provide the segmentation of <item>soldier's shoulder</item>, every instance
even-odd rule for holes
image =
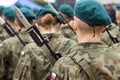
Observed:
[[[73,63],[75,65],[74,61],[68,56],[65,56],[61,58],[55,63],[56,68],[57,67],[68,67],[73,66]]]
[[[120,43],[115,43],[117,44],[114,44],[110,47],[112,48],[120,53]]]
[[[7,46],[9,43],[9,45],[12,44],[13,45],[18,42],[18,39],[15,37],[11,37],[6,39],[1,43]]]
[[[23,50],[28,51],[32,51],[41,49],[36,45],[38,44],[35,43],[30,43],[26,45],[23,49]]]

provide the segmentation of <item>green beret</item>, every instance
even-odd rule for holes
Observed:
[[[50,14],[51,14],[56,17],[59,22],[62,23],[63,23],[62,19],[59,17],[61,16],[59,16],[49,8],[42,8],[39,12],[38,17],[37,15],[38,19],[43,16],[49,13]]]
[[[116,7],[117,10],[120,10],[120,4],[117,4]]]
[[[0,6],[0,11],[2,11],[6,8],[4,6]]]
[[[22,7],[23,8],[20,8],[21,11],[28,21],[35,19],[35,15],[30,9]]]
[[[37,11],[38,13],[40,9],[36,8],[34,8],[31,10],[35,13],[33,14],[37,14]]]
[[[49,5],[44,5],[43,8],[50,8]]]
[[[15,4],[16,7],[21,8],[23,5],[21,3],[17,2]]]
[[[57,6],[55,2],[52,2],[51,4],[57,11]]]
[[[0,16],[2,16],[2,11],[6,8],[4,6],[0,6]]]
[[[16,13],[14,9],[10,8],[7,8],[3,10],[2,14],[8,19],[12,21],[14,21],[16,18]]]
[[[94,0],[81,0],[79,1],[75,4],[74,11],[75,12],[74,15],[83,21],[92,26],[94,26],[107,25],[111,24],[111,19],[108,14],[104,7],[103,6],[103,5],[98,2]]]
[[[73,9],[70,5],[66,4],[63,4],[59,7],[59,11],[64,14],[70,17],[73,17]]]
[[[49,13],[49,14],[53,14],[51,15],[56,16],[56,13],[54,12],[49,8],[44,8],[40,10],[39,17],[41,17]]]

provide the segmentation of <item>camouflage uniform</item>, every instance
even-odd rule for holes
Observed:
[[[0,64],[1,62],[0,67],[1,65],[0,72],[0,80],[12,80],[12,77],[17,63],[19,59],[19,54],[21,50],[22,50],[24,46],[23,45],[18,39],[16,36],[14,37],[12,37],[5,40],[1,43],[0,53],[1,57],[0,60],[1,58],[0,62],[1,60]],[[23,32],[22,32],[18,34],[20,35],[20,36],[24,41],[30,43],[28,42],[33,42],[31,38],[28,34],[29,33]]]
[[[23,80],[48,80],[50,79],[50,72],[54,63],[51,60],[51,55],[49,51],[44,44],[40,49],[35,43],[30,43],[32,44],[29,44],[25,47],[24,48],[25,56],[20,58],[19,62],[14,75],[14,80],[19,79],[17,80],[22,80],[21,78],[23,78]],[[73,41],[65,38],[62,36],[58,34],[47,34],[43,36],[46,37],[52,36],[52,38],[50,40],[49,45],[54,52],[60,51],[58,52],[60,52],[62,56],[66,54],[64,53],[69,50],[72,46],[70,46],[75,44],[77,43]],[[25,71],[23,71],[25,69],[25,65],[23,68],[22,66],[21,68],[22,64],[26,64],[24,63],[28,63],[27,66],[28,69]],[[24,72],[26,73],[24,74],[23,72]],[[21,74],[16,74],[19,73]]]
[[[80,0],[75,4],[74,9],[74,15],[75,15],[74,19],[77,25],[76,28],[76,33],[78,37],[77,38],[79,43],[75,46],[73,46],[71,50],[67,53],[69,55],[63,56],[65,57],[59,59],[55,64],[52,70],[51,79],[52,80],[120,80],[120,72],[119,74],[120,68],[120,63],[119,65],[120,59],[117,52],[114,50],[108,47],[105,43],[101,42],[100,41],[100,35],[105,28],[106,26],[111,24],[111,20],[103,5],[102,5],[98,2],[95,0]],[[93,34],[94,32],[94,36]]]
[[[74,32],[71,30],[69,26],[65,26],[67,27],[63,27],[62,26],[61,31],[64,37],[71,39],[76,41],[76,37]]]
[[[49,43],[50,46],[55,53],[57,51],[59,54],[60,52],[63,57],[66,53],[67,52],[68,52],[71,47],[77,43],[73,40],[66,38],[60,33],[55,33],[51,34],[47,34],[43,36],[52,37]],[[42,48],[45,53],[49,53],[48,48],[47,50],[46,46],[42,46],[41,48],[41,50]],[[55,44],[54,45],[54,43],[55,43]]]
[[[4,30],[6,29],[2,29],[2,32],[0,34],[1,38],[3,37],[4,37],[4,39],[10,38],[10,35]],[[3,40],[1,39],[1,43]]]
[[[120,63],[120,59],[115,51],[109,48],[108,47],[107,45],[101,42],[97,42],[99,43],[81,43],[76,45],[69,53],[70,54],[58,60],[54,66],[53,70],[51,71],[53,71],[51,76],[51,80],[119,80],[120,78],[119,68],[120,66],[119,61]],[[91,70],[92,74],[90,74],[90,76],[87,74],[86,73],[88,70],[89,69]],[[85,65],[83,61],[85,60],[89,66]],[[95,79],[91,79],[88,77],[92,76],[96,78]],[[79,62],[82,65],[80,66],[79,67]],[[78,62],[75,61],[79,60],[78,61]]]
[[[112,26],[111,30],[109,30],[110,33],[113,37],[118,39],[119,42],[120,40],[119,27],[116,25],[113,26],[115,27]],[[112,40],[110,38],[107,32],[105,32],[107,31],[103,32],[101,39],[101,40],[107,44],[108,46],[112,46],[110,45],[114,44]]]
[[[17,80],[15,79],[22,80],[48,80],[48,77],[50,73],[49,73],[52,67],[52,66],[49,60],[44,53],[43,50],[34,43],[29,43],[31,44],[26,45],[23,50],[25,54],[25,56],[21,56],[17,65],[14,75],[13,80]]]
[[[117,44],[113,44],[111,47],[117,51],[120,52],[120,43],[115,43]]]

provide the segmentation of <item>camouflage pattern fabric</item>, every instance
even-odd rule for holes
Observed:
[[[62,57],[63,56],[67,54],[66,53],[70,50],[72,46],[76,44],[77,43],[73,40],[66,38],[60,33],[55,33],[57,34],[46,34],[46,36],[50,37],[48,36],[52,36],[51,40],[50,40],[49,44],[53,51],[57,53],[60,53]],[[41,50],[42,48],[45,53],[50,53],[48,49],[48,47],[47,49],[45,45],[41,47]],[[54,58],[53,60],[53,57],[49,55],[46,55],[50,57],[49,58],[52,64],[54,64],[56,62]]]
[[[114,44],[110,47],[112,48],[119,52],[120,54],[120,43],[115,43],[117,44]]]
[[[5,37],[5,39],[10,38],[10,35],[4,30],[6,29],[2,29],[2,32],[0,34],[1,35]]]
[[[107,32],[108,31],[105,31],[102,33],[101,40],[109,46],[112,46],[110,45],[114,44],[112,40],[110,38]],[[110,33],[112,32],[110,31],[109,31]],[[112,36],[113,36],[113,35],[112,34]],[[115,36],[114,35],[114,37],[115,37]]]
[[[22,60],[19,60],[18,66],[17,67],[15,71],[14,78],[14,80],[18,79],[19,80],[49,80],[50,78],[50,72],[53,66],[52,64],[54,64],[54,62],[52,62],[50,57],[52,56],[49,51],[44,44],[40,49],[35,43],[31,43],[24,47],[23,51],[26,53],[24,57],[21,57]],[[74,46],[76,43],[77,42],[64,38],[62,35],[58,34],[47,34],[43,36],[46,37],[52,36],[52,38],[51,38],[49,43],[48,43],[50,47],[51,47],[54,52],[58,52],[57,51],[63,54],[62,55],[62,56],[66,54],[64,53],[67,52],[72,46],[71,47],[72,43]],[[24,72],[26,73],[24,75],[23,71],[25,67],[21,68],[21,65],[25,63],[29,63],[27,62],[31,61],[30,64],[27,65],[28,69]],[[28,60],[30,61],[27,61]],[[19,73],[21,74],[18,74]]]
[[[117,25],[116,28],[114,24],[114,28],[113,26],[111,30],[109,30],[110,33],[113,37],[118,39],[119,42],[120,40],[120,33],[119,35],[120,30],[119,32],[119,27]],[[114,44],[112,40],[110,38],[107,32],[105,31],[102,35],[101,40],[107,44],[108,46],[112,46],[110,45]]]
[[[0,66],[1,67],[0,70],[0,80],[12,80],[13,74],[18,61],[19,60],[20,52],[23,48],[24,47],[22,43],[20,42],[16,36],[14,37],[12,37],[5,40],[1,43],[0,53],[1,57],[0,60],[1,58],[0,63],[1,63]],[[28,34],[29,33],[24,32],[19,34],[22,39],[26,42],[33,42],[31,38]]]
[[[17,80],[15,79],[20,80],[48,80],[48,76],[50,75],[49,71],[50,73],[51,67],[52,67],[50,62],[48,58],[46,56],[42,50],[43,49],[40,49],[35,43],[31,43],[27,45],[26,45],[23,50],[25,54],[25,56],[21,56],[20,58],[14,74],[14,79],[12,80]]]
[[[75,38],[75,33],[71,30],[69,26],[66,26],[61,28],[61,33],[62,33],[64,37],[74,40]]]
[[[112,49],[110,49],[107,45],[102,42],[94,42],[92,43],[80,43],[73,47],[73,48],[69,53],[68,55],[59,59],[55,64],[53,68],[51,76],[51,80],[90,80],[88,76],[82,68],[75,62],[73,60],[71,57],[77,54],[78,55],[85,59],[88,63],[89,64],[91,69],[95,75],[96,79],[97,80],[120,80],[120,72],[119,74],[120,68],[119,69],[120,65],[120,63],[119,65],[120,59],[117,52]]]

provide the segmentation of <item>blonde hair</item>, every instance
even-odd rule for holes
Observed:
[[[50,14],[46,14],[45,16],[41,17],[38,21],[38,25],[39,25],[43,28],[47,30],[51,29],[53,26],[54,28],[57,23],[58,25],[58,22],[56,18]]]

